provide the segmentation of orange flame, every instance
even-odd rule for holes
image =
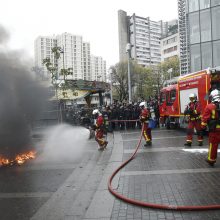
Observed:
[[[14,158],[16,159],[12,159],[4,158],[0,156],[0,166],[15,165],[13,164],[23,165],[21,164],[25,163],[25,161],[32,159],[34,159],[36,157],[36,153],[35,151],[31,151],[26,153],[20,154],[19,154]]]

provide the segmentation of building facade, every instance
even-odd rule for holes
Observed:
[[[51,37],[52,36],[41,36],[37,37],[34,43],[34,59],[35,67],[38,67],[41,72],[40,75],[41,73],[42,78],[47,79],[48,79],[48,72],[46,66],[42,64],[44,58],[50,58],[50,60],[53,66],[56,65],[56,61],[52,52],[52,48],[57,47],[57,41],[55,36]]]
[[[91,55],[91,72],[93,73],[92,76],[91,81],[102,81],[106,82],[106,74],[104,74],[106,70],[106,61],[104,61],[102,57],[98,57],[98,56]]]
[[[220,0],[178,0],[179,20],[180,41],[182,40],[180,47],[181,74],[185,74],[188,72],[193,72],[212,67],[220,66],[220,22],[219,24],[220,16]]]
[[[161,39],[161,60],[162,62],[167,60],[168,59],[176,56],[179,57],[179,52],[180,54],[179,47],[179,33],[176,33]]]
[[[168,28],[167,22],[159,21],[153,21],[148,17],[141,17],[134,14],[132,16],[128,16],[126,12],[122,10],[118,10],[118,22],[119,44],[119,55],[120,61],[127,60],[128,56],[126,53],[126,46],[129,42],[131,45],[131,49],[130,54],[133,59],[137,61],[137,63],[143,66],[147,66],[159,64],[161,61],[161,52],[160,41],[162,36],[167,34]]]
[[[52,47],[61,47],[61,52],[60,57],[57,62],[58,68],[58,78],[61,79],[64,77],[60,75],[61,69],[66,69],[71,68],[71,74],[67,76],[67,79],[71,79],[76,80],[80,79],[87,80],[94,80],[98,78],[96,77],[102,75],[102,80],[106,82],[106,62],[101,57],[97,57],[91,55],[90,47],[90,43],[84,42],[82,36],[78,36],[67,33],[63,33],[53,37],[45,37],[39,36],[35,41],[35,66],[41,68],[45,77],[49,78],[50,74],[42,63],[43,59],[50,58],[53,67],[57,59],[54,59],[54,55],[52,52]],[[97,58],[98,61],[91,65],[91,59],[93,60]]]

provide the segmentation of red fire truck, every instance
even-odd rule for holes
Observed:
[[[172,126],[173,127],[186,127],[186,124],[184,122],[184,111],[186,107],[189,102],[189,93],[195,93],[198,98],[199,103],[200,101],[202,108],[202,112],[208,103],[208,99],[210,92],[214,89],[220,89],[220,67],[215,67],[217,68],[208,69],[180,76],[177,80],[176,84],[165,87],[160,91],[160,103],[159,103],[161,123],[165,125],[168,129]]]

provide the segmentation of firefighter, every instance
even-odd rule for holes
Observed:
[[[139,105],[141,109],[140,118],[141,123],[142,121],[142,126],[144,126],[143,131],[143,135],[146,142],[144,146],[151,146],[152,144],[151,128],[149,128],[148,124],[149,126],[150,113],[147,108],[146,106],[146,102],[141,102]]]
[[[201,106],[199,102],[197,100],[197,95],[193,93],[192,92],[189,96],[190,102],[187,106],[184,112],[185,117],[187,114],[188,116],[188,120],[187,135],[187,139],[185,144],[183,145],[187,146],[191,146],[193,137],[194,129],[196,129],[197,135],[198,145],[201,146],[203,145],[203,138],[201,126]]]
[[[104,119],[102,115],[98,109],[94,109],[96,110],[93,110],[93,114],[96,120],[95,125],[94,124],[93,128],[95,131],[95,139],[99,145],[98,151],[99,150],[103,150],[107,147],[108,141],[105,140],[104,135],[105,131],[104,126]]]
[[[207,125],[209,129],[209,144],[208,157],[206,161],[212,166],[216,163],[217,156],[218,144],[220,144],[220,91],[216,89],[211,92],[210,97],[211,103],[209,104],[205,107],[202,119],[202,124],[201,122],[202,129],[206,129]]]

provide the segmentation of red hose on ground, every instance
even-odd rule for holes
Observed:
[[[134,159],[135,156],[140,146],[143,134],[143,125],[141,135],[135,150],[132,156],[127,160],[120,165],[113,173],[110,177],[108,181],[108,190],[117,198],[128,203],[139,206],[144,207],[157,209],[181,211],[190,211],[207,210],[220,209],[220,205],[213,205],[193,206],[183,206],[169,205],[157,204],[149,203],[133,199],[126,197],[123,195],[119,193],[112,188],[112,181],[115,175],[133,159]]]

